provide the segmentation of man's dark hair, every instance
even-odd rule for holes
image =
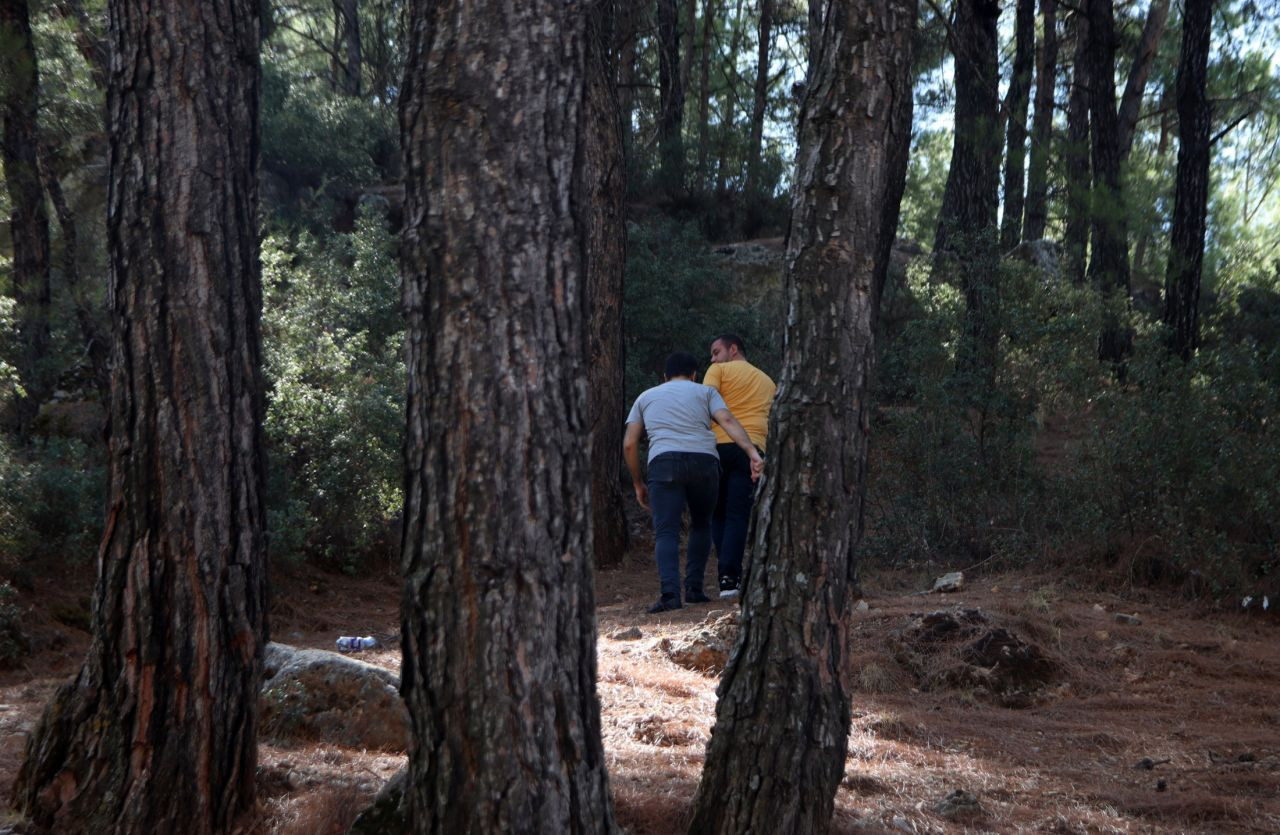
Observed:
[[[665,375],[668,380],[676,377],[693,377],[698,371],[698,362],[692,355],[682,352],[674,352],[667,357],[665,365]]]
[[[716,337],[715,341],[719,341],[723,343],[726,349],[732,346],[736,345],[740,353],[745,354],[745,344],[741,337],[734,333],[726,333]]]

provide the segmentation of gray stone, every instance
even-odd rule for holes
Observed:
[[[958,591],[962,589],[964,585],[964,576],[962,572],[952,572],[943,575],[935,580],[932,591],[938,593],[949,593]]]
[[[956,789],[947,795],[933,807],[935,813],[943,817],[951,819],[960,817],[982,815],[984,811],[975,795],[963,789]]]
[[[634,626],[627,629],[618,629],[609,636],[614,640],[623,641],[629,641],[641,639],[645,634],[638,627]]]
[[[286,741],[301,740],[326,742],[347,747],[400,753],[407,749],[409,734],[408,713],[398,691],[399,678],[389,671],[338,653],[315,649],[299,649],[279,644],[268,644],[265,654],[266,674],[260,697],[262,728],[265,736]]]
[[[1114,617],[1116,623],[1127,625],[1140,625],[1142,622],[1140,618],[1135,615],[1121,613],[1117,613]]]
[[[407,767],[397,772],[382,788],[371,805],[361,812],[348,831],[348,835],[405,835],[411,831],[404,799],[408,772]]]

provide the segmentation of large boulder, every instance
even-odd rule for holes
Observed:
[[[266,647],[264,681],[260,698],[262,732],[268,737],[284,741],[317,740],[353,748],[378,750],[397,753],[406,751],[409,739],[408,712],[398,692],[399,681],[396,675],[384,669],[344,655],[319,649],[298,649],[273,642]]]

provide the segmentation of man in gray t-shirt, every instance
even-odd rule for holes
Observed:
[[[718,495],[719,465],[715,436],[709,427],[714,420],[749,457],[753,481],[761,474],[764,460],[716,390],[696,383],[697,362],[690,354],[676,353],[667,358],[665,382],[640,394],[628,415],[623,448],[640,506],[652,511],[655,534],[655,553],[661,584],[661,598],[647,611],[655,613],[682,608],[679,569],[679,537],[684,507],[689,507],[690,521],[683,600],[691,603],[710,602],[703,590],[703,578],[711,543],[710,526]],[[648,480],[642,478],[638,445],[643,434],[649,435]]]

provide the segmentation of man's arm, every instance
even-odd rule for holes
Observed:
[[[744,429],[728,409],[722,408],[713,412],[713,418],[729,436],[748,456],[751,462],[752,481],[758,480],[763,470],[764,462],[759,452],[752,443]]]
[[[649,510],[647,485],[645,485],[639,457],[639,443],[644,430],[643,422],[635,421],[627,424],[623,442],[623,451],[626,462],[631,475],[637,500],[644,509]]]

